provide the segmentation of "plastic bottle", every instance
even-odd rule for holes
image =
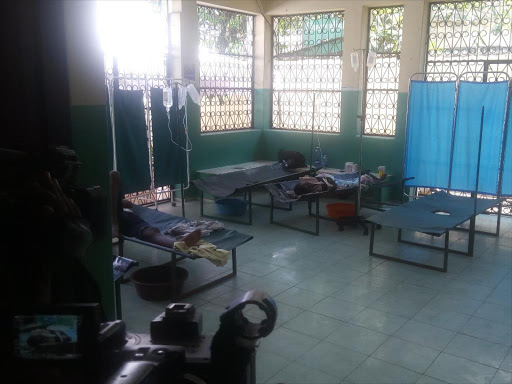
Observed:
[[[313,159],[313,166],[318,169],[322,167],[321,154],[321,152],[319,147],[318,145],[315,149]]]
[[[322,162],[323,168],[327,168],[328,166],[328,161],[327,154],[324,154],[322,158]]]

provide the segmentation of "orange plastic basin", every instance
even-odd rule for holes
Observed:
[[[328,215],[330,218],[337,219],[341,217],[348,217],[355,216],[356,214],[355,205],[352,203],[332,203],[326,205]]]

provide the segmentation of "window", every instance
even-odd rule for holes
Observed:
[[[254,17],[246,14],[202,6],[198,6],[199,34],[200,84],[202,100],[201,107],[201,132],[211,132],[253,128],[253,33]]]
[[[464,73],[468,73],[462,80],[481,81],[505,80],[498,74],[486,73],[500,71],[512,76],[512,49],[511,34],[512,0],[494,0],[492,1],[470,1],[430,4],[428,46],[427,44],[426,73],[443,72],[453,72],[460,76]],[[438,79],[439,75],[431,74],[430,79]]]
[[[364,134],[378,136],[395,136],[398,92],[403,23],[403,6],[395,6],[397,7],[371,8],[369,13],[368,49],[376,53],[376,63],[373,68],[369,68],[366,76],[364,113],[365,119]]]
[[[277,129],[298,130],[311,130],[314,123],[314,129],[323,132],[340,132],[342,70],[342,59],[344,24],[344,12],[334,12],[273,17],[273,60],[272,64],[273,74],[272,78],[273,82],[272,127]]]

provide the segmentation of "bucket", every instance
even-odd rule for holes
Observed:
[[[151,266],[138,269],[131,274],[130,279],[134,284],[139,297],[145,300],[152,301],[162,301],[172,298],[172,282],[171,273],[172,269],[170,265],[163,265]],[[182,291],[183,285],[188,276],[188,271],[185,269],[180,267],[176,267],[175,275],[176,277],[176,294],[178,295]]]
[[[220,199],[215,201],[218,212],[222,215],[229,216],[242,216],[246,213],[248,202],[244,200],[233,198],[227,198],[225,199]]]
[[[341,217],[352,217],[356,215],[355,205],[352,203],[332,203],[326,205],[327,211],[329,217],[334,219],[338,219]]]

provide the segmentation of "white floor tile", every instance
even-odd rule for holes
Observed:
[[[491,366],[495,368],[499,368],[507,353],[508,347],[484,340],[461,334],[455,336],[445,349],[444,352],[483,364]]]
[[[400,384],[416,383],[421,376],[419,373],[388,363],[384,361],[375,359],[370,357],[353,372],[348,378],[349,381],[355,383],[367,384],[402,383]]]
[[[491,367],[474,362],[442,352],[427,370],[426,375],[439,379],[448,383],[459,384],[486,384],[491,382],[497,370]]]

